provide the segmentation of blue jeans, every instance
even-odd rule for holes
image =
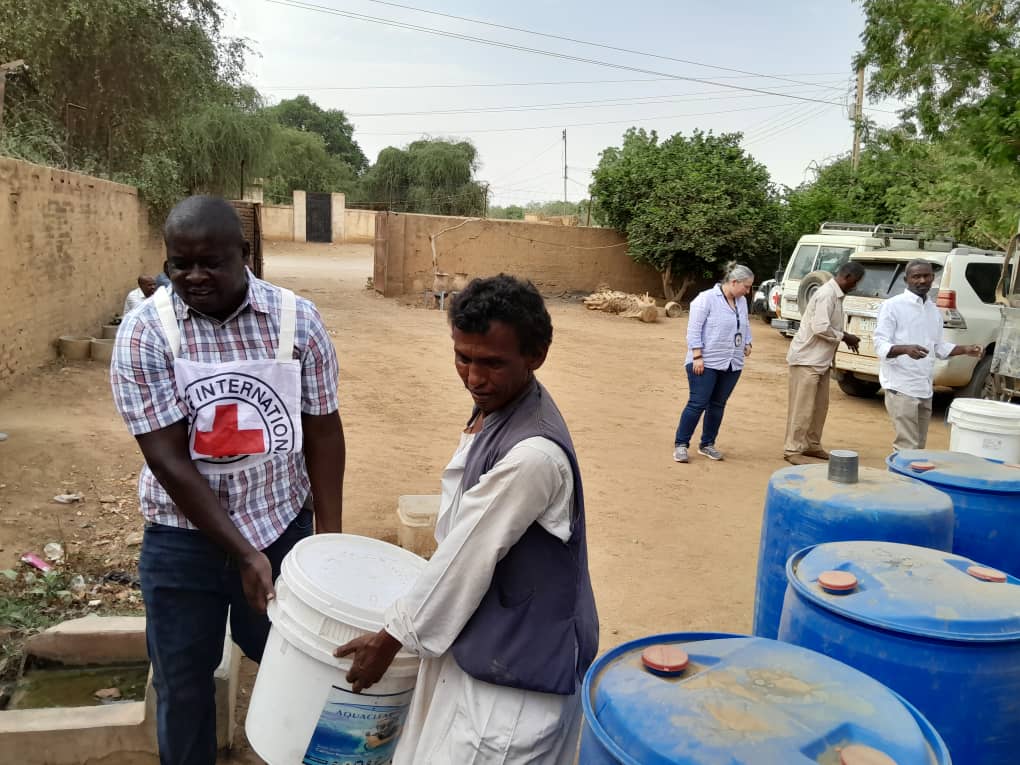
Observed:
[[[228,609],[233,640],[255,663],[261,660],[270,625],[267,617],[252,610],[246,602],[236,562],[200,531],[148,524],[145,529],[139,565],[142,592],[146,610],[146,640],[157,698],[157,731],[161,765],[214,765],[216,760],[216,735],[214,673],[222,658]],[[281,537],[264,551],[271,563],[275,582],[283,558],[298,541],[312,534],[313,512],[303,508]]]
[[[695,429],[704,412],[704,420],[700,445],[709,446],[715,443],[722,422],[725,406],[736,385],[742,370],[717,370],[706,367],[701,375],[694,375],[692,363],[685,366],[689,384],[690,394],[688,402],[682,413],[675,436],[675,445],[689,447]]]

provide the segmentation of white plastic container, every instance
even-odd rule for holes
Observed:
[[[440,508],[441,495],[403,495],[398,498],[397,514],[398,518],[397,537],[398,545],[424,558],[430,558],[436,549],[435,529]]]
[[[381,681],[361,694],[354,694],[345,678],[351,661],[333,658],[332,650],[353,638],[380,630],[385,609],[411,586],[426,562],[409,552],[379,540],[347,534],[319,534],[298,542],[283,562],[276,586],[277,598],[268,605],[272,625],[244,726],[251,746],[268,765],[385,765],[390,762],[406,717],[417,676],[418,657],[400,652]]]
[[[1020,405],[1003,402],[969,398],[957,398],[951,404],[946,419],[952,426],[950,436],[950,450],[974,455],[1010,464],[1020,463]]]

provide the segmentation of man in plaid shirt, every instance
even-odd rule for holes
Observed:
[[[213,675],[222,655],[228,610],[233,640],[257,663],[261,658],[270,625],[265,613],[283,557],[303,537],[315,532],[340,532],[345,446],[337,399],[338,366],[334,348],[313,304],[258,278],[247,269],[249,249],[234,209],[223,199],[200,196],[184,199],[167,217],[164,233],[171,290],[164,288],[124,320],[115,345],[110,374],[115,403],[146,459],[138,483],[145,530],[139,566],[147,617],[147,641],[158,699],[158,739],[162,765],[213,765],[217,756]]]

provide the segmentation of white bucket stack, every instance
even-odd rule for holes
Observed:
[[[946,419],[952,426],[950,437],[950,450],[969,454],[1009,464],[1020,463],[1020,405],[996,401],[968,398],[956,398],[951,404]]]
[[[268,765],[331,765],[335,763],[387,764],[391,760],[406,717],[418,670],[418,658],[401,652],[381,680],[362,694],[354,694],[346,680],[351,660],[334,658],[332,650],[352,639],[381,630],[385,608],[410,588],[426,562],[412,553],[379,540],[347,534],[319,534],[298,542],[283,562],[276,586],[277,598],[268,605],[272,625],[244,726],[251,746]]]

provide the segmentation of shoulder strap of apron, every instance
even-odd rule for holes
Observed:
[[[159,318],[171,352],[174,359],[179,356],[181,341],[181,335],[169,288],[159,287],[153,295]]]
[[[293,353],[296,323],[296,298],[294,292],[281,287],[281,302],[280,329],[276,359],[279,363],[293,360]]]

